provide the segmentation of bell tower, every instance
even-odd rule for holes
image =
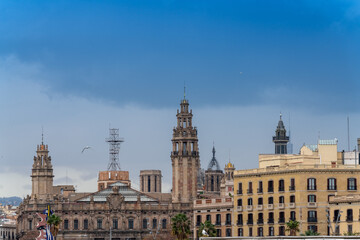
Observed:
[[[273,141],[275,144],[275,154],[287,154],[287,145],[289,141],[289,136],[286,136],[286,130],[284,124],[282,120],[282,114],[280,114],[280,119],[278,123],[275,133],[277,135],[273,136]]]
[[[192,126],[192,110],[189,111],[189,101],[184,98],[180,104],[180,110],[177,110],[177,125],[173,130],[173,134],[172,141],[173,149],[171,153],[172,167],[172,174],[173,178],[172,183],[172,199],[174,203],[190,203],[196,198],[197,192],[197,176],[200,166],[198,145],[197,128]]]
[[[34,162],[32,168],[32,172],[31,176],[32,180],[32,191],[31,198],[40,200],[44,201],[47,199],[51,199],[53,194],[53,170],[51,161],[51,157],[47,154],[49,153],[48,149],[48,145],[44,145],[43,140],[41,145],[37,145],[37,156],[34,156]]]

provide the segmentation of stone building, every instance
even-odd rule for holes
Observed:
[[[140,239],[154,238],[156,234],[157,239],[172,239],[170,225],[171,218],[178,213],[185,213],[192,221],[193,217],[193,201],[197,195],[197,180],[200,163],[199,158],[197,131],[192,125],[192,112],[189,108],[188,100],[182,99],[177,115],[177,125],[173,131],[171,159],[173,170],[173,193],[161,193],[161,172],[157,170],[141,171],[142,176],[150,176],[150,187],[143,180],[143,193],[131,188],[128,171],[100,171],[98,182],[98,191],[94,193],[77,193],[73,186],[67,185],[53,186],[53,168],[47,145],[42,142],[38,147],[34,159],[31,176],[32,180],[32,193],[24,199],[18,210],[17,227],[17,239],[32,239],[36,231],[36,225],[38,221],[36,214],[44,211],[49,206],[62,220],[57,240],[67,239],[71,240],[80,239],[102,240],[109,239],[110,233],[113,240]]]
[[[145,193],[161,193],[161,177],[162,179],[161,171],[159,170],[141,170],[140,173],[140,190]]]
[[[210,162],[209,163],[207,170],[205,170],[205,193],[208,194],[215,194],[219,195],[220,194],[220,190],[221,180],[224,176],[223,172],[220,168],[218,161],[216,160],[215,153],[215,149],[214,145],[212,150],[213,156]]]

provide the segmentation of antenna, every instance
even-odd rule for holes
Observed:
[[[186,85],[184,80],[184,101],[186,98]]]
[[[43,146],[43,125],[42,128],[42,143],[41,143]]]
[[[119,156],[120,144],[125,141],[124,140],[123,138],[119,138],[119,129],[113,128],[109,128],[109,138],[105,139],[107,140],[105,141],[109,143],[109,158],[108,171],[115,171],[120,170],[119,160]]]
[[[347,118],[347,128],[348,142],[348,151],[350,151],[350,142],[349,127],[349,115]]]

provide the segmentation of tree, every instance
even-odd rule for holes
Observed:
[[[312,230],[307,230],[307,232],[306,230],[304,234],[301,235],[304,236],[316,236],[321,234],[317,232]]]
[[[185,214],[180,213],[176,215],[171,219],[172,233],[178,240],[182,240],[187,239],[190,233],[190,221],[186,216]]]
[[[54,214],[53,214],[49,216],[47,222],[50,226],[51,232],[54,237],[56,237],[58,233],[59,229],[59,224],[60,226],[61,221],[60,217]]]
[[[286,223],[287,227],[286,231],[290,231],[290,236],[296,236],[296,233],[300,231],[299,228],[300,223],[298,221],[294,220],[290,220],[290,221]]]
[[[206,236],[204,234],[203,235],[203,231],[204,229],[207,234],[206,237],[207,236],[212,237],[216,237],[216,230],[213,224],[212,225],[210,221],[205,221],[204,223],[200,223],[200,227],[198,231],[199,238],[200,237]]]

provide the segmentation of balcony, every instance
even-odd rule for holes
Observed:
[[[263,210],[263,205],[257,205],[257,208],[255,209],[259,210]]]
[[[247,205],[246,208],[247,211],[252,211],[253,210],[253,206],[251,205]]]
[[[197,227],[200,226],[201,222],[196,222],[196,225]]]
[[[352,222],[353,220],[353,216],[351,215],[352,216],[347,216],[346,219],[347,222]]]
[[[317,223],[317,218],[311,217],[307,219],[307,222],[310,223]]]
[[[272,188],[268,188],[268,193],[273,193],[274,191],[274,189]]]
[[[215,226],[221,226],[221,222],[220,221],[216,221],[215,224]]]
[[[289,208],[295,208],[296,206],[296,204],[294,203],[289,203]]]
[[[274,224],[274,219],[273,218],[269,218],[267,222],[269,224]]]
[[[242,206],[238,206],[237,209],[237,211],[243,211],[243,207]]]
[[[247,192],[247,194],[253,194],[253,190],[252,189],[248,189]]]
[[[238,190],[237,193],[238,195],[242,195],[243,193],[243,191],[242,190]]]
[[[295,191],[295,186],[289,186],[289,191]]]
[[[251,219],[249,220],[247,220],[247,225],[253,225],[253,220]]]
[[[262,225],[264,223],[263,219],[258,219],[257,222],[258,225]]]
[[[307,208],[316,208],[317,207],[317,203],[315,202],[308,202],[307,206],[309,207]]]
[[[242,221],[237,221],[237,224],[238,226],[242,226],[243,225],[243,221],[241,220]]]
[[[278,190],[280,192],[284,192],[284,190],[285,192],[284,187],[279,187]]]
[[[263,188],[258,188],[257,191],[258,194],[262,194],[263,192]]]
[[[273,204],[268,204],[267,207],[267,209],[274,209],[274,208]]]
[[[230,226],[231,226],[231,221],[227,221],[226,220],[225,225]]]
[[[279,218],[278,221],[278,223],[285,223],[285,218]]]
[[[285,208],[285,204],[283,203],[279,203],[278,208],[280,209],[284,209]]]

